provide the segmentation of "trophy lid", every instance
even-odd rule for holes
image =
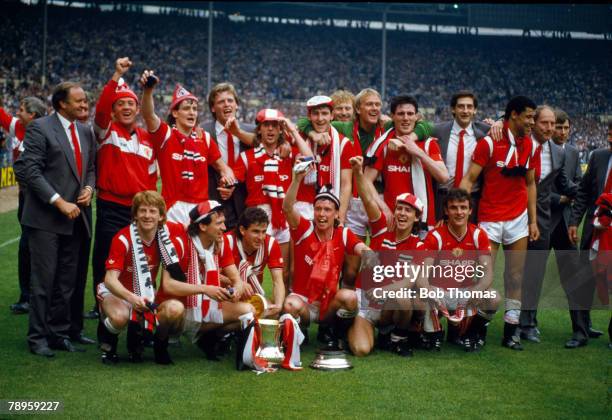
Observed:
[[[255,311],[255,318],[260,318],[268,308],[268,304],[266,298],[260,294],[253,294],[255,295],[251,296],[247,302],[251,304],[254,307]]]

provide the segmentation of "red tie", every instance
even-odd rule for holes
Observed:
[[[534,163],[535,169],[535,177],[536,183],[539,182],[541,173],[541,159],[542,153],[541,155],[542,149],[542,145],[538,144],[535,151]]]
[[[73,147],[78,174],[79,180],[82,175],[82,161],[81,152],[79,144],[76,133],[75,124],[71,122],[70,127],[71,139]]]
[[[464,135],[466,134],[466,130],[461,130],[459,134],[459,138],[457,148],[456,166],[455,170],[454,181],[454,187],[458,188],[461,181],[463,177],[464,155]]]
[[[231,133],[227,130],[225,130],[225,131],[227,135],[227,144],[228,158],[228,162],[227,162],[230,167],[233,167],[235,162],[234,156],[234,148],[233,137]]]

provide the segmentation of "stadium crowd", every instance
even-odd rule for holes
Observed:
[[[564,69],[539,80],[548,60],[540,55],[541,45],[522,45],[534,54],[528,65],[510,58],[526,40],[472,40],[449,45],[445,39],[392,34],[389,41],[388,104],[372,86],[378,84],[376,68],[378,50],[372,34],[358,29],[346,40],[337,27],[293,32],[279,25],[219,22],[218,39],[232,40],[215,46],[215,86],[205,92],[202,45],[206,40],[195,27],[196,18],[175,17],[179,29],[169,33],[167,16],[153,16],[133,22],[128,14],[103,14],[74,10],[80,17],[49,28],[49,93],[36,86],[35,29],[25,32],[27,20],[5,21],[14,42],[0,64],[13,79],[4,79],[0,124],[14,141],[14,170],[20,185],[19,219],[22,229],[18,262],[21,297],[11,310],[29,314],[28,344],[33,354],[53,358],[53,350],[84,351],[79,345],[96,343],[83,334],[84,299],[91,244],[95,306],[86,316],[98,320],[97,337],[104,364],[118,363],[118,336],[125,328],[130,361],[141,362],[145,343],[150,342],[156,363],[171,364],[168,342],[184,333],[211,359],[216,359],[235,336],[237,369],[270,370],[272,365],[301,370],[300,347],[308,338],[309,324],[319,323],[317,337],[325,349],[365,356],[376,348],[411,358],[416,347],[440,352],[444,339],[474,353],[485,345],[488,325],[499,308],[503,313],[503,347],[521,352],[522,340],[541,342],[537,313],[548,253],[554,247],[560,278],[570,309],[572,335],[564,347],[575,349],[602,335],[589,320],[594,293],[607,305],[612,234],[612,124],[607,124],[607,142],[587,156],[585,148],[598,145],[589,138],[577,138],[582,151],[567,142],[579,121],[570,115],[606,113],[606,76],[584,62],[589,54],[555,57]],[[369,282],[387,254],[380,251],[402,251],[385,264],[409,261],[416,266],[461,268],[461,277],[427,270],[410,281],[403,276],[386,278],[377,289]],[[257,353],[263,319],[278,319],[284,356],[273,362]],[[130,25],[134,32],[102,31],[93,38],[79,29],[87,22],[103,28],[105,20]],[[505,255],[503,296],[492,288],[494,265],[501,247]],[[393,295],[383,300],[375,291],[394,292],[420,289],[421,297]],[[261,287],[266,266],[272,281],[271,297]],[[577,228],[587,214],[579,250]],[[463,273],[465,266],[481,267],[479,275]],[[587,94],[591,96],[581,112],[576,105]],[[583,176],[580,161],[586,157],[589,168]],[[564,94],[556,87],[576,84]],[[94,194],[97,216],[91,219]],[[460,64],[465,55],[475,62]],[[330,48],[340,55],[331,61]]]
[[[417,98],[426,116],[436,122],[450,117],[446,106],[451,93],[467,86],[480,95],[479,116],[496,118],[502,114],[504,100],[527,86],[537,103],[551,102],[567,111],[575,122],[571,143],[585,142],[589,151],[604,144],[601,134],[606,128],[598,116],[611,114],[607,97],[612,88],[604,70],[612,65],[605,46],[598,47],[599,42],[547,40],[504,37],[474,37],[424,34],[389,31],[387,46],[387,98],[408,91]],[[92,108],[102,87],[103,73],[109,57],[124,55],[131,56],[139,72],[146,62],[161,78],[160,98],[163,108],[168,106],[175,83],[182,82],[197,95],[205,96],[207,73],[207,19],[175,16],[174,17],[53,7],[49,8],[48,61],[48,84],[46,90],[40,87],[42,25],[40,21],[42,14],[33,13],[25,6],[10,4],[0,20],[0,35],[4,41],[0,47],[0,91],[8,109],[16,109],[20,98],[31,95],[48,97],[52,86],[63,80],[80,80],[90,97]],[[356,92],[363,86],[380,86],[380,32],[362,29],[300,26],[255,22],[234,22],[220,17],[214,24],[213,84],[226,80],[235,80],[244,100],[239,119],[252,124],[256,112],[263,105],[284,109],[289,117],[296,118],[302,114],[301,104],[314,93],[329,93],[340,87]],[[130,30],[126,31],[113,30],[117,23]],[[526,60],[512,59],[517,54],[526,56]],[[135,84],[135,76],[130,76],[129,85]],[[334,62],[333,73],[329,66],[330,58]],[[166,30],[171,18],[172,31]],[[66,14],[75,17],[66,22]],[[98,28],[93,34],[89,27]]]

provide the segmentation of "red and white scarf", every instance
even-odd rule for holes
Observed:
[[[288,370],[302,370],[300,347],[305,338],[304,333],[300,330],[298,321],[291,314],[284,314],[279,318],[279,322],[281,325],[281,339],[284,349],[284,359],[281,364],[281,367]]]
[[[260,145],[254,151],[254,157],[258,163],[263,165],[264,171],[264,175],[262,189],[264,196],[266,196],[271,209],[272,215],[271,219],[272,226],[276,229],[283,229],[287,227],[286,219],[282,210],[282,203],[285,197],[285,193],[281,183],[279,172],[279,167],[281,160],[280,156],[275,152],[273,156],[268,155],[264,147]]]
[[[427,181],[424,168],[420,159],[411,157],[411,169],[410,169],[412,192],[416,197],[420,199],[423,204],[423,210],[420,221],[429,227],[429,229],[433,228],[433,224],[434,220],[428,220],[429,212],[429,202],[433,202],[433,190]],[[388,147],[389,141],[395,137],[395,128],[390,128],[380,137],[374,141],[366,153],[366,158],[371,165],[374,159],[380,149]],[[425,153],[429,154],[429,148],[431,143],[434,139],[430,137],[425,140],[424,149]],[[388,149],[384,149],[384,157]]]
[[[132,288],[135,295],[145,298],[146,302],[154,303],[155,299],[155,289],[148,263],[148,259],[146,254],[135,221],[130,226],[129,232],[131,245],[131,256],[134,269],[132,275]],[[167,227],[164,225],[158,229],[155,238],[160,254],[162,263],[164,267],[171,267],[174,269],[178,268],[179,259],[170,239]],[[132,309],[130,310],[130,320],[137,322],[143,321],[146,329],[152,331],[157,324],[155,311],[140,313]]]
[[[219,285],[218,256],[208,249],[204,248],[198,236],[190,237],[190,260],[187,273],[187,283],[194,285]],[[186,301],[186,319],[191,322],[198,323],[202,323],[204,317],[213,303],[219,304],[207,296],[202,294],[188,295]]]
[[[256,251],[254,264],[252,264],[248,261],[247,256],[243,248],[242,241],[236,237],[235,239],[235,243],[241,257],[241,261],[239,263],[239,271],[241,280],[251,285],[255,292],[265,297],[265,292],[258,279],[258,274],[262,272],[264,268],[263,265],[263,261],[265,254],[265,241]]]

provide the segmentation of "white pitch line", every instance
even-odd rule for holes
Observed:
[[[5,242],[1,244],[0,243],[0,248],[2,248],[18,241],[19,241],[20,237],[21,236],[14,238]]]

